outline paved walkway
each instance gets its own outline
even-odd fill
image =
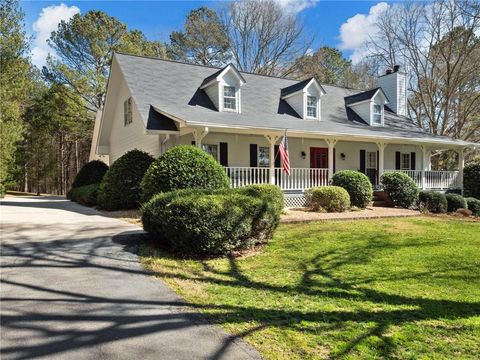
[[[370,207],[361,210],[332,213],[315,212],[308,209],[288,209],[286,214],[281,215],[281,222],[286,223],[308,222],[313,221],[340,220],[353,220],[386,218],[399,217],[409,217],[422,215],[419,211],[406,209],[387,207]]]
[[[242,341],[226,334],[220,328],[207,324],[194,309],[190,309],[162,282],[146,274],[141,267],[135,252],[139,237],[143,236],[140,228],[116,219],[104,217],[95,211],[59,198],[7,197],[1,202],[0,211],[2,231],[1,238],[1,360],[39,358],[54,359],[259,359],[258,353]]]

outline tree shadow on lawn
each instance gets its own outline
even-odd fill
[[[362,285],[377,281],[420,279],[438,272],[445,279],[450,278],[446,272],[474,269],[473,265],[426,272],[412,272],[408,274],[377,277],[375,273],[371,278],[354,283],[349,282],[334,276],[334,270],[349,264],[367,264],[378,250],[395,249],[406,247],[427,247],[441,242],[441,240],[393,244],[385,240],[385,236],[371,239],[368,245],[345,249],[332,249],[319,254],[303,265],[301,280],[295,285],[280,285],[254,280],[240,269],[238,258],[228,257],[228,271],[220,271],[211,266],[205,261],[201,261],[203,271],[192,271],[190,275],[165,272],[156,272],[157,276],[175,279],[188,280],[209,284],[279,293],[291,296],[303,295],[313,297],[313,301],[321,302],[325,298],[337,300],[345,300],[353,303],[352,311],[296,311],[279,307],[274,309],[260,306],[234,306],[230,298],[229,304],[215,305],[191,305],[199,308],[221,310],[209,312],[207,316],[215,323],[229,323],[258,324],[259,329],[274,328],[296,330],[301,332],[314,334],[318,332],[319,327],[325,330],[340,329],[353,324],[364,332],[359,335],[353,336],[328,356],[332,358],[341,358],[351,353],[363,342],[372,337],[376,337],[375,348],[381,358],[392,358],[397,346],[388,334],[392,326],[399,326],[423,320],[447,320],[464,319],[480,315],[480,302],[474,302],[434,299],[423,297],[411,297],[368,288]],[[311,329],[304,323],[312,323],[318,325]],[[458,280],[459,275],[451,275]],[[165,257],[176,258],[169,254]],[[252,329],[249,333],[257,331]]]

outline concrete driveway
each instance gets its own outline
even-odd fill
[[[0,203],[2,233],[1,260],[1,359],[30,359],[34,358],[63,359],[259,359],[258,353],[242,341],[205,322],[195,309],[190,308],[162,282],[144,272],[135,253],[136,245],[143,235],[140,228],[122,221],[102,216],[96,211],[59,198],[45,197],[7,197]]]

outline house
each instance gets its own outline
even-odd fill
[[[209,153],[223,165],[234,187],[255,183],[276,183],[287,192],[299,193],[314,186],[327,185],[335,171],[347,169],[358,170],[366,174],[374,185],[379,186],[379,176],[386,171],[402,171],[413,177],[419,188],[443,190],[462,187],[462,173],[465,149],[479,144],[426,133],[407,117],[406,75],[397,66],[378,79],[379,88],[363,91],[321,84],[314,78],[301,81],[240,72],[231,64],[221,69],[117,53],[113,57],[103,114],[98,116],[92,147],[92,156],[108,156],[110,164],[130,149],[139,148],[157,157],[170,147],[180,144],[194,144]],[[454,149],[459,153],[458,171],[432,171],[430,162],[431,150]],[[288,135],[291,171],[290,177],[281,171],[277,148],[286,131]]]

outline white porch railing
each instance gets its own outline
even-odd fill
[[[444,190],[448,189],[461,188],[460,180],[459,171],[425,171],[425,178],[424,185],[425,189],[429,189]],[[423,188],[422,179],[422,170],[385,170],[385,172],[401,172],[405,173],[413,179],[419,188]]]
[[[322,168],[291,168],[291,173],[288,177],[281,168],[275,168],[275,184],[279,186],[284,190],[303,190],[315,187],[328,185],[329,180],[328,175],[328,169]],[[225,170],[231,181],[231,186],[235,188],[253,184],[268,184],[270,181],[270,169],[262,167],[225,167]]]

